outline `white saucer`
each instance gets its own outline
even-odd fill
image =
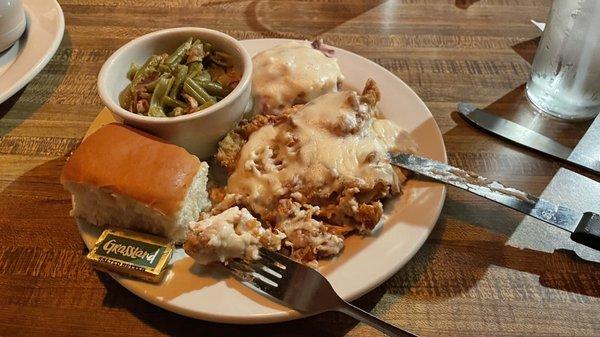
[[[47,64],[55,53],[62,39],[64,31],[64,19],[61,7],[55,0],[24,0],[23,4],[27,21],[27,28],[21,38],[11,47],[0,54],[0,103],[4,102],[31,81]]]

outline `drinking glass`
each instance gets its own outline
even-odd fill
[[[527,84],[526,93],[530,102],[540,110],[553,116],[564,119],[573,120],[584,120],[594,118],[600,111],[600,0],[554,0],[546,26],[533,62],[531,76]]]

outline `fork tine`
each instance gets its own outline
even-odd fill
[[[278,262],[272,258],[264,253],[263,254],[263,250],[268,251],[267,249],[261,248],[259,250],[259,255],[262,259],[270,262],[273,263]]]
[[[234,268],[247,273],[252,273],[254,270],[254,268],[244,261],[239,259],[235,259],[230,261],[229,261],[228,265],[230,265]]]
[[[223,265],[239,279],[243,280],[247,280],[251,279],[253,270],[251,267],[244,263],[236,260],[232,260],[227,263],[228,264]]]
[[[262,259],[250,262],[249,263],[252,267],[256,273],[268,273],[270,279],[273,278],[280,279],[283,277],[285,270],[278,266]]]
[[[248,274],[247,272],[244,272],[238,269],[234,268],[231,264],[224,265],[224,267],[235,276],[234,277],[241,281],[243,281],[249,279]]]
[[[249,262],[244,260],[240,259],[230,260],[229,265],[238,270],[247,273],[255,273],[261,275],[266,278],[275,283],[278,283],[274,280],[271,279],[274,277],[278,279],[282,277],[285,270],[278,266],[267,263],[264,259]],[[264,270],[265,267],[271,270]]]
[[[245,281],[251,284],[255,287],[263,291],[268,294],[273,295],[271,296],[276,296],[277,291],[278,287],[271,284],[265,281],[258,277],[254,276],[253,275],[251,280]]]
[[[279,263],[287,268],[291,267],[296,262],[278,253],[272,251],[265,248],[260,248],[259,251],[260,256],[266,259]]]
[[[245,262],[233,260],[229,264],[225,266],[233,275],[241,281],[248,283],[253,286],[274,297],[279,298],[278,296],[281,292],[278,283],[270,278],[275,277],[275,276],[261,269],[254,268]],[[267,282],[261,278],[262,277],[274,283],[272,284]],[[258,277],[256,275],[262,276]]]
[[[282,275],[286,271],[287,267],[283,264],[264,254],[259,254],[261,258],[262,259],[258,261],[265,266]]]

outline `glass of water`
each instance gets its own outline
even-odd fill
[[[532,72],[526,88],[527,96],[531,103],[544,112],[559,118],[573,120],[584,120],[594,118],[600,111],[600,0],[554,0],[547,23],[532,65]]]

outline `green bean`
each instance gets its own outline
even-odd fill
[[[213,51],[214,49],[212,45],[213,44],[211,44],[207,42],[203,42],[203,50],[207,53],[209,53]]]
[[[150,82],[144,84],[144,87],[148,90],[146,91],[152,92],[157,84],[159,79],[157,79]]]
[[[135,76],[135,75],[140,68],[138,65],[132,62],[130,65],[130,67],[127,73],[127,77],[131,82]]]
[[[189,64],[187,63],[202,62],[203,60],[207,55],[204,50],[202,41],[198,39],[196,40],[195,40],[190,48],[187,53],[186,58],[183,63]]]
[[[172,87],[170,91],[168,96],[174,99],[176,99],[178,96],[183,86],[183,83],[188,73],[188,67],[185,65],[176,64],[175,69],[175,79]]]
[[[192,44],[190,49],[198,48],[200,49],[205,53],[203,40],[197,39],[195,40],[194,40]]]
[[[119,95],[119,103],[121,107],[127,110],[131,108],[132,97],[130,89],[131,84],[129,84],[126,88],[121,91]]]
[[[190,37],[182,44],[170,55],[167,58],[164,63],[170,66],[180,63],[183,58],[192,45],[193,38],[191,37]]]
[[[173,108],[178,108],[176,107],[184,108],[187,106],[186,103],[176,99],[174,99],[168,96],[165,96],[162,103],[166,106]]]
[[[224,97],[227,93],[227,92],[220,83],[216,82],[212,82],[203,80],[195,80],[196,83],[202,87],[205,91],[211,95]]]
[[[190,78],[189,77],[185,79],[184,90],[186,92],[200,103],[200,102],[204,103],[210,101],[216,102],[216,99],[205,91],[204,89]]]
[[[131,81],[130,91],[133,96],[135,96],[136,91],[138,90],[138,86],[145,78],[154,74],[155,74],[156,70],[150,68],[143,72],[145,73],[138,78]]]
[[[165,114],[164,109],[158,106],[154,106],[156,107],[150,107],[150,108],[147,115],[151,117],[167,117],[166,112]]]
[[[131,82],[130,88],[130,92],[132,97],[134,96],[137,89],[137,85],[145,78],[155,72],[156,72],[156,66],[160,63],[161,57],[157,55],[153,55],[148,59],[140,69],[136,72],[134,77]]]
[[[179,116],[184,114],[184,109],[180,107],[176,107],[167,115],[170,117],[174,117]]]
[[[162,58],[158,55],[152,55],[136,73],[132,81],[133,82],[139,82],[140,79],[147,76],[150,72],[155,71],[161,59]]]
[[[173,68],[170,66],[166,64],[160,64],[158,67],[158,71],[160,71],[162,73],[169,73],[173,71]]]
[[[164,109],[164,99],[167,95],[170,90],[174,80],[170,75],[165,74],[161,75],[152,95],[150,103],[150,108],[148,112],[148,116],[161,117],[166,117]]]
[[[201,73],[194,77],[193,77],[194,79],[210,81],[212,80],[210,73],[206,70],[203,70]]]
[[[204,42],[200,39],[195,39],[192,44],[192,47],[196,47],[202,45],[202,48],[204,48]]]
[[[204,104],[206,101],[203,96],[196,91],[195,92],[195,88],[192,88],[188,82],[187,80],[184,82],[183,91],[184,92],[189,95],[193,98],[200,104]]]
[[[232,59],[228,54],[215,49],[213,45],[191,36],[180,45],[170,54],[165,53],[148,57],[142,65],[131,63],[126,76],[131,82],[118,96],[119,104],[124,108],[138,114],[136,107],[140,99],[149,100],[149,108],[147,112],[142,111],[138,113],[150,116],[165,117],[179,116],[206,108],[223,99],[231,90],[229,83],[233,77],[227,75],[234,70],[230,66]]]
[[[198,110],[202,110],[211,106],[216,103],[214,102],[216,101],[208,101],[198,107]]]
[[[202,62],[198,61],[197,62],[193,62],[188,65],[189,72],[188,70],[188,72],[189,76],[193,78],[197,76],[201,73],[203,69],[203,65]]]

